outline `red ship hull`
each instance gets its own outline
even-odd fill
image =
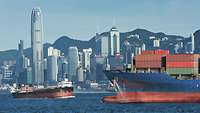
[[[200,93],[198,92],[121,92],[114,96],[110,96],[104,97],[102,101],[104,102],[111,103],[199,103],[200,101]]]
[[[73,88],[57,88],[53,89],[42,89],[36,90],[32,92],[15,93],[12,93],[12,94],[14,98],[70,98],[74,97],[73,94]]]

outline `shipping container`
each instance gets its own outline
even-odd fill
[[[149,55],[137,55],[135,58],[136,61],[162,61],[162,59],[163,55],[160,55],[153,54]]]
[[[168,55],[169,54],[169,50],[155,50],[154,53],[157,54],[164,55]]]
[[[136,63],[135,67],[138,68],[161,68],[162,66],[162,62],[161,61],[157,61],[151,62],[152,61],[146,62],[140,61],[136,61]]]
[[[198,62],[166,62],[166,67],[175,68],[198,68]]]
[[[169,50],[144,50],[146,51],[142,51],[142,55],[146,55],[153,54],[165,55],[169,54]]]
[[[198,68],[166,68],[166,72],[169,74],[198,74]]]
[[[198,62],[198,59],[199,55],[195,54],[175,54],[173,55],[167,55],[166,57],[166,61],[169,62]]]
[[[154,50],[145,50],[144,52],[143,50],[141,54],[143,55],[154,54]]]

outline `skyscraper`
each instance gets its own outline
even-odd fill
[[[191,50],[192,48],[191,52],[194,53],[195,49],[195,45],[193,44],[195,44],[194,39],[194,34],[192,32],[191,37],[191,47],[192,45]]]
[[[120,34],[117,28],[116,27],[112,27],[110,31],[110,39],[109,43],[110,41],[109,46],[109,52],[111,56],[116,55],[114,54],[120,53]]]
[[[90,56],[92,53],[92,49],[90,48],[88,49],[83,49],[83,64],[82,64],[84,69],[86,69],[90,71]]]
[[[77,70],[78,66],[78,59],[79,61],[78,55],[78,51],[77,47],[69,47],[68,52],[68,70],[69,74],[68,78],[71,80],[76,80],[77,79],[77,75],[76,77],[77,73],[76,75]]]
[[[57,82],[58,78],[57,75],[58,77],[58,67],[57,60],[57,56],[53,55],[52,56],[48,56],[47,61],[47,80],[49,84],[52,84]]]
[[[159,38],[155,38],[153,41],[153,47],[158,48],[160,47],[160,39]]]
[[[43,61],[43,46],[42,41],[43,33],[43,29],[42,16],[41,9],[39,8],[33,8],[31,16],[31,41],[32,57],[32,67],[33,83],[36,84],[43,84],[44,82],[44,78]]]
[[[108,41],[109,43],[109,37],[107,36],[101,36],[101,54],[102,56],[107,57],[109,53],[109,46]]]
[[[21,39],[18,45],[19,55],[22,56],[23,55],[24,47],[24,41],[22,40]]]
[[[16,69],[17,67],[17,72],[19,73],[23,70],[24,64],[24,59],[25,57],[23,53],[24,49],[24,44],[23,40],[20,40],[19,44],[18,45],[18,54],[17,65]]]

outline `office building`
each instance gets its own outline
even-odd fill
[[[95,41],[95,47],[94,54],[98,56],[102,55],[101,54],[101,36],[97,33],[96,32]]]
[[[80,82],[84,82],[85,81],[84,70],[80,65],[77,70],[77,81]]]
[[[120,34],[117,28],[116,27],[112,27],[110,31],[110,35],[109,46],[109,52],[111,56],[115,56],[113,55],[118,54],[120,53]]]
[[[140,55],[142,51],[141,48],[142,47],[135,47],[135,55]]]
[[[42,41],[43,35],[43,27],[42,16],[41,9],[39,8],[33,8],[31,16],[31,41],[32,57],[31,61],[32,65],[32,69],[33,81],[34,84],[43,84],[44,82],[44,77],[43,60],[43,45]]]
[[[83,65],[82,63],[83,68],[90,71],[90,57],[92,53],[92,49],[90,48],[88,49],[83,49]]]
[[[78,57],[78,51],[77,47],[69,47],[68,50],[68,67],[69,77],[67,77],[71,80],[77,80],[76,71],[77,73],[78,64],[79,60],[78,62],[79,58]]]
[[[145,51],[146,50],[146,46],[143,42],[142,47],[142,51]]]
[[[153,41],[153,47],[158,48],[160,47],[160,39],[159,38],[155,38]]]
[[[58,70],[57,57],[55,56],[48,56],[47,61],[47,83],[49,84],[53,84],[57,82]]]
[[[68,64],[67,60],[64,56],[60,56],[60,58],[59,56],[57,60],[58,66],[58,81],[61,81],[65,79],[66,77],[67,79],[68,73]]]
[[[49,47],[48,50],[48,56],[57,56],[57,57],[61,56],[61,54],[60,50],[56,49],[52,47]]]
[[[107,57],[109,54],[109,37],[107,36],[101,36],[101,56]]]
[[[192,32],[191,37],[191,44],[192,48],[191,46],[191,52],[194,53],[195,49],[194,34]]]

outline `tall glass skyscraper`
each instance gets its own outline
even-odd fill
[[[77,47],[69,47],[68,50],[68,70],[69,74],[68,78],[71,80],[73,80],[73,81],[77,79],[77,75],[76,77],[77,74],[76,74],[78,66],[78,59],[79,61],[78,55],[78,51]]]
[[[114,54],[119,54],[120,52],[120,34],[117,28],[116,27],[112,27],[110,31],[110,36],[109,49],[110,49],[109,52],[111,56],[116,55]]]
[[[43,33],[43,29],[42,16],[41,9],[39,8],[33,8],[31,16],[31,41],[32,57],[32,67],[33,83],[36,84],[43,84],[44,82],[44,77],[43,60],[43,46],[42,41]]]

